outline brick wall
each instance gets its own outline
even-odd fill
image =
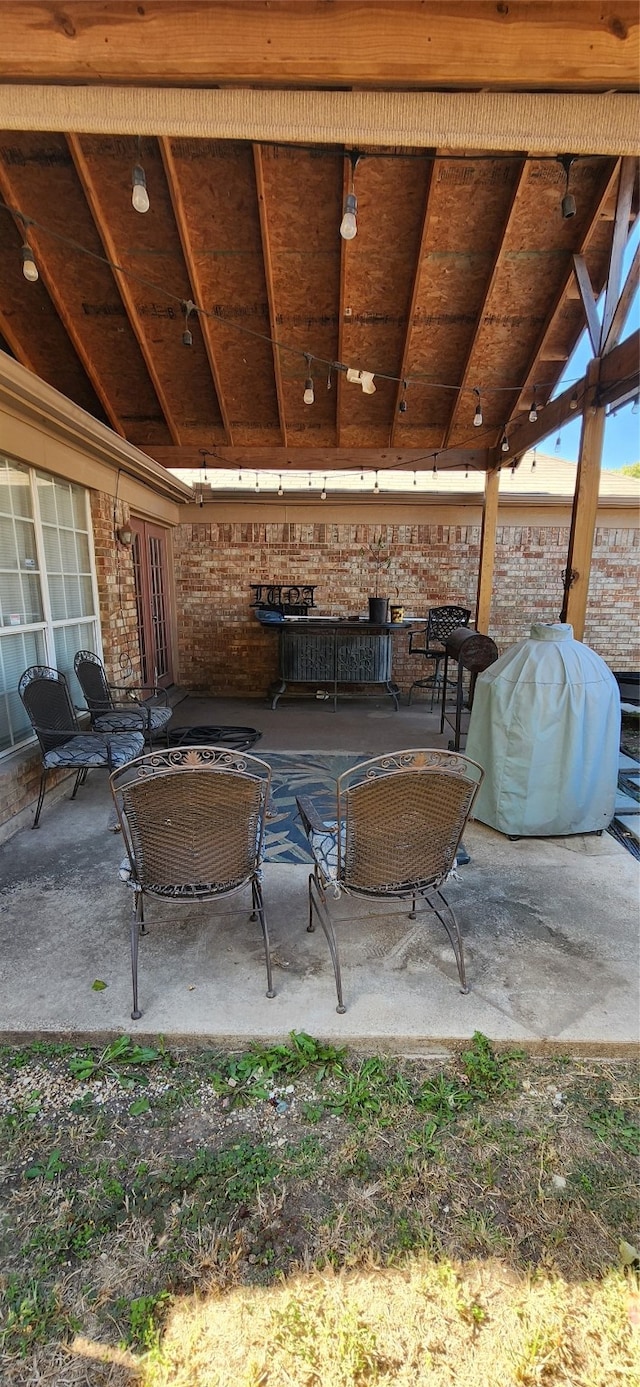
[[[392,601],[398,595],[408,612],[426,612],[428,607],[454,601],[474,610],[480,542],[480,525],[295,523],[249,521],[228,523],[200,522],[179,526],[174,534],[181,684],[196,691],[248,695],[262,694],[277,674],[277,633],[261,627],[249,610],[251,582],[299,581],[317,584],[316,603],[321,613],[343,615],[366,610],[368,593],[372,590],[372,569],[359,552],[380,534],[393,550],[392,569],[382,580]],[[532,620],[557,620],[562,602],[562,571],[566,564],[569,534],[567,525],[498,526],[491,634],[501,651],[527,634]],[[636,668],[640,659],[637,613],[639,528],[618,530],[604,526],[597,528],[585,639],[615,668]],[[420,673],[408,652],[408,634],[400,631],[394,638],[394,679],[405,689]]]

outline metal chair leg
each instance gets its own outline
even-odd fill
[[[45,792],[48,771],[43,767],[41,774],[39,794],[34,821],[31,828],[36,829],[39,825],[39,819],[43,803]]]
[[[333,965],[338,1003],[336,1010],[338,1014],[344,1014],[346,1010],[343,1000],[340,964],[336,938],[326,903],[326,897],[320,881],[313,874],[309,879],[309,888],[310,900],[315,906],[321,926],[326,937]]]
[[[130,941],[131,953],[133,1008],[130,1019],[136,1020],[140,1019],[142,1014],[138,1004],[138,985],[137,974],[139,933],[140,935],[142,891],[136,891],[131,923]]]
[[[260,882],[253,878],[252,883],[252,898],[254,905],[253,918],[255,918],[256,910],[260,921],[264,943],[268,988],[266,995],[270,1000],[276,996],[273,988],[270,943],[263,898]]]
[[[74,785],[73,791],[70,797],[71,800],[75,799],[77,791],[81,784],[83,784],[86,777],[86,768],[83,768],[77,772]]]
[[[470,990],[466,980],[463,944],[456,916],[452,908],[446,900],[439,889],[435,888],[431,891],[422,893],[425,899],[436,916],[440,921],[446,931],[453,949],[460,980],[462,993],[467,995]],[[430,897],[436,896],[441,903],[442,909],[438,908]]]

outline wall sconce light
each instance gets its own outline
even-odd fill
[[[131,547],[133,540],[133,533],[129,525],[125,524],[116,530],[116,537],[119,543],[125,547]]]

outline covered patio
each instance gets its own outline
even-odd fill
[[[359,1049],[411,1054],[438,1052],[479,1030],[499,1042],[601,1055],[623,1053],[637,1042],[637,861],[608,834],[512,841],[479,823],[470,824],[463,839],[471,860],[445,888],[462,929],[471,993],[461,996],[453,956],[444,932],[427,909],[410,922],[406,905],[343,901],[339,931],[347,1011],[338,1017],[331,963],[323,933],[306,934],[308,865],[287,858],[276,838],[266,852],[263,885],[273,953],[275,998],[267,1001],[259,925],[249,922],[249,894],[207,905],[152,904],[138,962],[143,1019],[132,1023],[129,948],[130,894],[117,873],[123,852],[121,837],[109,829],[110,799],[105,773],[93,772],[73,803],[64,795],[47,798],[39,832],[24,828],[0,848],[0,868],[5,884],[1,931],[4,1040],[69,1036],[95,1043],[124,1030],[138,1037],[163,1035],[172,1042],[244,1045],[253,1040],[277,1042],[296,1029]],[[173,711],[178,725],[236,722],[263,730],[254,752],[281,765],[337,759],[340,753],[373,754],[414,745],[442,745],[437,718],[421,705],[394,712],[385,700],[341,704],[337,716],[324,705],[288,704],[286,716],[255,701],[187,699]]]

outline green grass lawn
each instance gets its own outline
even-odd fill
[[[287,1045],[235,1054],[140,1047],[124,1036],[104,1051],[41,1044],[0,1050],[1,1197],[0,1202],[0,1333],[5,1387],[78,1387],[82,1384],[155,1387],[356,1387],[362,1384],[590,1387],[639,1384],[638,1208],[637,1187],[639,1143],[637,1071],[631,1063],[494,1051],[481,1034],[444,1064],[356,1056],[295,1033]]]

